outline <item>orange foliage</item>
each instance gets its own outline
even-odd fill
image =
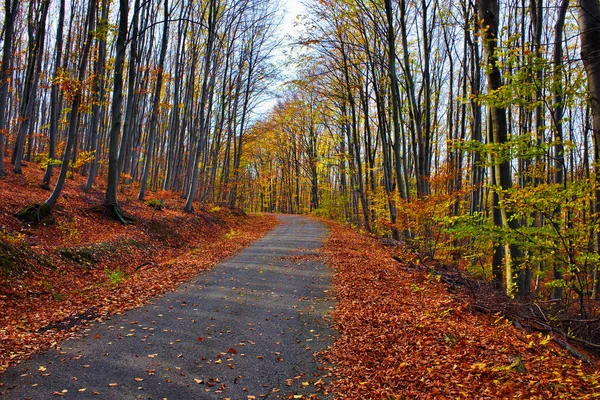
[[[376,239],[360,235],[338,224],[329,223],[331,233],[325,249],[328,264],[335,268],[334,286],[338,303],[334,317],[340,334],[333,347],[325,353],[326,360],[332,361],[335,378],[332,389],[338,399],[466,398],[590,398],[600,393],[600,373],[568,355],[548,338],[537,334],[525,334],[515,328],[504,318],[474,313],[469,298],[466,294],[450,292],[448,287],[423,269],[401,264],[392,259],[392,251],[383,247]],[[519,359],[526,370],[519,373]]]

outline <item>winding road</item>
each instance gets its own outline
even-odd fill
[[[142,307],[89,326],[78,339],[70,339],[60,343],[58,348],[37,355],[0,375],[0,397],[11,399],[50,399],[56,397],[82,399],[278,399],[316,393],[326,373],[314,357],[314,353],[326,348],[331,342],[332,333],[327,315],[333,304],[327,293],[330,282],[330,273],[320,259],[318,250],[328,230],[321,223],[301,216],[279,216],[282,223],[267,235],[236,255],[169,293]],[[317,398],[327,398],[321,392]]]

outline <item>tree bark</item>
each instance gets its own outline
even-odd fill
[[[577,20],[580,32],[581,48],[581,55],[588,81],[588,101],[590,106],[592,123],[591,128],[593,138],[594,150],[595,175],[594,190],[595,194],[594,201],[594,210],[597,219],[600,214],[600,39],[600,2],[597,0],[578,0],[577,4],[578,12],[578,16]],[[595,231],[595,249],[596,253],[600,253],[600,231]],[[596,279],[594,291],[596,295],[600,290],[600,282],[596,271]]]
[[[50,190],[50,180],[53,172],[56,147],[56,139],[58,132],[59,108],[59,90],[58,83],[54,81],[52,84],[50,99],[50,109],[49,136],[48,164],[41,184],[42,188]],[[56,33],[55,60],[53,76],[56,81],[58,77],[62,61],[63,45],[63,34],[65,14],[65,0],[60,0],[58,20]]]
[[[4,37],[2,63],[0,67],[0,177],[5,176],[4,159],[4,147],[6,134],[8,133],[9,125],[7,115],[7,106],[10,83],[12,74],[11,65],[13,44],[14,26],[20,0],[5,0],[4,21]]]
[[[168,21],[169,15],[168,4],[168,0],[164,0],[164,11],[163,34],[157,74],[157,79],[153,98],[153,102],[149,124],[149,132],[147,142],[144,167],[140,183],[140,189],[138,195],[138,200],[144,200],[148,179],[154,147],[158,120],[158,116],[160,109],[160,101],[162,89],[165,62],[168,43],[168,38],[169,32],[168,28],[169,24]]]
[[[119,0],[120,8],[119,24],[116,45],[116,54],[114,70],[114,84],[111,111],[112,118],[109,136],[108,173],[104,204],[109,207],[115,208],[118,207],[117,194],[119,179],[119,142],[122,118],[123,86],[123,79],[128,27],[129,0]]]

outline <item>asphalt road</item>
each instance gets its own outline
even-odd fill
[[[60,397],[74,399],[272,399],[316,393],[319,398],[326,398],[317,391],[325,373],[313,354],[331,344],[331,334],[327,314],[333,306],[327,295],[331,275],[319,258],[318,250],[327,231],[323,225],[313,220],[298,216],[279,216],[283,223],[251,246],[170,293],[155,299],[145,306],[92,325],[77,338],[64,341],[57,348],[38,355],[0,375],[0,397],[11,399],[50,399]]]

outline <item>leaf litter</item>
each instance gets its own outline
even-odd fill
[[[332,363],[331,371],[334,376],[330,389],[338,399],[378,399],[433,398],[437,399],[512,398],[545,399],[551,398],[584,399],[600,396],[600,372],[572,357],[542,334],[523,334],[502,316],[477,313],[470,308],[470,298],[465,294],[451,290],[427,271],[412,271],[393,259],[391,251],[374,238],[359,234],[350,228],[334,223],[327,223],[330,229],[324,253],[329,266],[334,268],[334,288],[337,304],[334,314],[335,326],[339,333],[334,345],[322,354],[325,360]]]

